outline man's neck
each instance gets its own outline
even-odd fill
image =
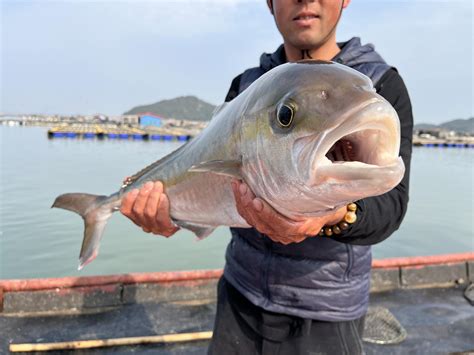
[[[288,62],[292,62],[304,59],[313,59],[330,61],[340,52],[340,48],[338,47],[334,37],[334,40],[329,41],[320,47],[304,49],[297,48],[288,43],[284,42],[285,53]]]

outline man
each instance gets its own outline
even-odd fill
[[[275,53],[262,55],[259,67],[249,69],[234,79],[225,101],[230,101],[264,73],[283,63],[305,59],[333,60],[358,70],[371,78],[378,93],[387,99],[397,111],[401,124],[401,153],[406,169],[405,176],[398,186],[386,194],[357,201],[357,221],[339,235],[317,236],[324,226],[331,226],[342,220],[347,211],[347,206],[327,216],[298,221],[292,221],[278,213],[262,200],[255,196],[244,182],[234,181],[232,185],[238,211],[254,229],[232,229],[232,239],[227,249],[224,276],[219,282],[217,311],[214,334],[209,350],[213,354],[283,354],[296,353],[353,354],[364,353],[361,340],[365,314],[368,306],[371,259],[370,245],[384,240],[399,227],[407,208],[412,129],[413,122],[410,101],[405,85],[395,69],[386,64],[371,45],[362,46],[357,37],[339,45],[336,41],[336,27],[343,11],[351,0],[266,0],[284,43]],[[146,232],[170,236],[178,230],[169,217],[169,202],[160,183],[150,184],[140,190],[131,192],[122,203],[122,213],[130,218]]]

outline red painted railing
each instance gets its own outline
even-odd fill
[[[184,281],[210,280],[219,278],[222,274],[223,270],[196,270],[192,271],[159,272],[147,273],[136,273],[117,275],[72,277],[33,279],[9,280],[0,281],[0,298],[2,292],[33,291],[60,288],[99,286],[114,284],[162,283],[166,283]],[[469,253],[451,254],[446,255],[426,256],[409,257],[374,260],[372,264],[373,268],[392,268],[412,266],[423,266],[474,261],[474,251]]]

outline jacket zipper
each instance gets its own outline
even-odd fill
[[[349,276],[353,265],[353,250],[352,245],[348,244],[345,244],[347,252],[348,257],[347,262],[347,266],[344,275],[343,279],[344,281],[348,281]]]
[[[269,272],[270,264],[272,256],[271,253],[272,247],[272,243],[268,238],[267,236],[264,236],[265,240],[264,239],[265,246],[264,263],[263,261],[264,266],[262,278],[263,282],[262,288],[263,290],[263,294],[266,300],[270,301],[269,280]]]

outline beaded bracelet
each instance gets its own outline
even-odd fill
[[[342,220],[336,224],[331,226],[327,226],[322,228],[318,236],[326,236],[331,237],[333,234],[338,235],[344,230],[348,229],[350,224],[353,224],[357,219],[356,210],[357,212],[357,205],[354,203],[349,203],[347,206],[347,211]]]

